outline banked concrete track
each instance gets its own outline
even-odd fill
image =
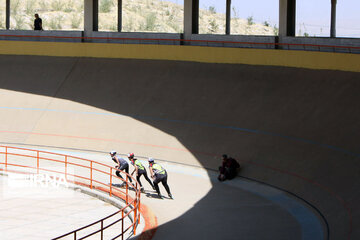
[[[0,56],[0,142],[100,151],[115,149],[122,153],[133,152],[141,156],[150,156],[179,163],[216,170],[220,163],[219,156],[226,153],[238,159],[243,166],[241,176],[277,187],[297,196],[312,205],[322,214],[328,226],[330,239],[356,239],[360,238],[359,225],[359,151],[358,142],[360,131],[360,73],[322,70],[223,64],[214,64],[167,61],[41,57],[23,56]],[[244,219],[238,222],[242,212],[236,206],[241,204],[242,194],[235,194],[232,200],[228,193],[232,190],[215,182],[210,191],[190,209],[179,217],[159,226],[158,233],[167,233],[167,238],[183,239],[192,235],[205,219],[213,219],[207,227],[208,232],[204,237],[212,236],[216,239],[225,234],[225,239],[253,239],[250,235],[263,230],[262,239],[302,239],[300,231],[280,226],[274,232],[264,227],[257,231],[256,226],[264,226],[268,223],[259,221],[261,215],[254,214],[254,219]],[[192,182],[184,178],[184,188],[189,196],[198,189]],[[244,228],[242,236],[237,235],[241,225],[247,222],[255,229]],[[234,214],[230,217],[222,212],[232,209]],[[167,229],[179,229],[172,232]]]

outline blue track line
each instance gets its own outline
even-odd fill
[[[253,129],[242,128],[233,126],[228,126],[219,124],[215,124],[203,122],[170,119],[154,117],[150,117],[137,115],[126,115],[114,113],[96,112],[86,112],[70,110],[51,109],[37,108],[15,107],[10,107],[2,106],[0,109],[17,110],[36,111],[57,112],[78,114],[95,115],[113,116],[122,117],[129,117],[137,119],[142,119],[158,121],[162,121],[192,125],[196,125],[206,127],[211,127],[216,128],[227,129],[244,132],[257,134],[278,137],[291,140],[319,146],[325,148],[344,153],[351,156],[356,157],[360,157],[360,153],[355,153],[342,148],[326,144],[321,143],[311,140],[309,140],[297,137],[290,136],[269,132]]]

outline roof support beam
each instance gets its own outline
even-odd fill
[[[336,20],[337,0],[331,0],[331,22],[330,33],[330,37],[335,38],[336,36]]]
[[[296,26],[296,0],[279,0],[279,36],[295,36]]]
[[[122,30],[122,2],[123,2],[122,0],[118,0],[118,32],[121,32]]]
[[[199,0],[184,0],[184,39],[190,39],[192,33],[193,34],[198,34],[199,30]]]
[[[84,0],[84,31],[87,32],[98,31],[98,0]]]
[[[6,0],[6,29],[9,30],[10,28],[10,0]]]
[[[226,28],[225,33],[226,35],[230,35],[231,33],[231,0],[226,0]]]

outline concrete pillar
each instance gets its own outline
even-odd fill
[[[198,34],[199,10],[199,0],[184,0],[184,39],[190,39],[192,33],[193,34]]]
[[[226,35],[230,35],[231,31],[231,0],[226,0],[226,29],[225,33]]]
[[[199,32],[199,0],[192,0],[192,34],[198,34]]]
[[[118,32],[121,32],[122,30],[122,0],[118,0]]]
[[[279,36],[281,37],[288,36],[295,36],[296,26],[296,0],[279,0]]]
[[[84,0],[84,31],[87,32],[98,31],[98,0]]]
[[[10,29],[10,0],[6,0],[6,29]]]
[[[184,0],[184,38],[187,39],[188,39],[192,32],[192,0]]]
[[[331,22],[330,33],[330,37],[335,38],[336,36],[336,16],[337,0],[331,0]]]

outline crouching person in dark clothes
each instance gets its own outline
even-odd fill
[[[222,156],[222,166],[219,167],[220,175],[218,176],[218,180],[221,181],[230,180],[236,177],[239,169],[240,169],[240,165],[239,164],[236,160],[230,157],[229,157],[225,154],[223,155]]]
[[[125,170],[126,173],[129,174],[129,165],[127,161],[123,158],[117,156],[116,151],[112,151],[111,150],[110,155],[112,159],[112,160],[118,165],[114,167],[122,171]],[[120,173],[120,171],[116,171],[116,175],[122,179],[124,180]],[[122,183],[121,187],[124,187],[125,185],[125,183]],[[129,181],[132,182],[132,180],[129,176]]]
[[[154,186],[159,198],[163,198],[162,197],[160,193],[159,187],[158,185],[161,181],[166,190],[168,194],[169,198],[173,198],[168,185],[167,182],[167,173],[165,169],[160,165],[156,163],[154,163],[154,159],[153,158],[149,158],[149,167],[151,175],[151,176],[153,179]]]
[[[150,179],[149,179],[145,168],[139,160],[138,160],[134,157],[134,153],[129,153],[128,156],[128,158],[131,163],[135,168],[133,172],[130,174],[133,175],[135,171],[136,173],[136,178],[139,184],[140,184],[141,192],[144,192],[144,189],[140,180],[140,177],[143,175],[146,181],[150,184],[154,191],[155,189],[155,188],[153,184]]]

